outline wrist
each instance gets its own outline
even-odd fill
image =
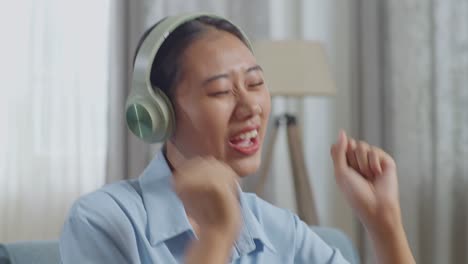
[[[367,230],[371,233],[376,233],[376,234],[384,232],[385,233],[392,232],[403,228],[403,225],[401,215],[401,210],[398,204],[397,205],[391,204],[383,205],[378,207],[378,209],[373,212],[370,217],[366,217],[366,219],[361,219],[365,226]]]
[[[393,223],[387,223],[384,225],[379,226],[367,227],[366,228],[372,241],[374,242],[374,245],[383,245],[386,247],[391,246],[394,244],[398,244],[406,240],[406,235],[401,221],[396,221]]]
[[[366,226],[368,232],[373,243],[379,262],[377,263],[415,263],[414,259],[411,252],[402,221],[400,216],[392,218],[386,218],[378,222],[381,225]]]

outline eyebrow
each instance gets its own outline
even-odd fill
[[[263,73],[263,70],[261,66],[259,65],[254,65],[256,66],[251,67],[246,70],[246,74],[247,73],[254,71],[262,71]]]
[[[229,74],[225,73],[221,74],[215,75],[211,77],[210,77],[203,81],[202,85],[206,85],[211,82],[220,79],[225,78],[229,78]],[[245,71],[245,73],[249,73],[253,71],[263,71],[262,67],[260,65],[256,65],[249,68]]]

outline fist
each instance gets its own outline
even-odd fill
[[[398,194],[398,186],[396,169],[396,165],[391,156],[378,147],[372,146],[363,141],[357,142],[353,139],[348,137],[344,132],[341,132],[337,142],[331,147],[331,153],[333,160],[335,177],[338,185],[354,210],[360,219],[368,228],[372,228],[384,225],[399,223],[401,215]]]
[[[216,233],[231,236],[234,240],[238,231],[240,223],[240,211],[238,199],[237,178],[237,174],[227,165],[213,158],[205,158],[197,157],[186,161],[174,171],[173,180],[174,187],[176,192],[183,203],[187,213],[196,223],[199,229],[199,235]]]

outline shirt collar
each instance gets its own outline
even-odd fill
[[[242,214],[243,223],[241,231],[239,237],[235,243],[235,247],[238,255],[242,255],[247,254],[256,249],[256,245],[255,240],[256,240],[262,243],[262,246],[265,246],[275,253],[277,251],[268,238],[263,227],[255,216],[251,210],[245,193],[241,190],[239,185],[241,216]],[[234,252],[234,257],[236,256],[236,252]]]
[[[143,201],[147,214],[150,239],[150,243],[154,245],[176,236],[188,230],[193,230],[188,220],[182,203],[173,190],[171,180],[171,171],[162,152],[159,152],[144,171],[139,180],[142,192]]]
[[[171,179],[172,174],[165,157],[161,150],[158,153],[143,172],[139,180],[142,191],[143,202],[147,212],[150,243],[154,245],[158,244],[185,232],[190,231],[194,236],[194,231],[188,220],[183,204],[174,191],[172,186]],[[238,257],[249,253],[257,249],[256,240],[274,252],[277,252],[266,235],[262,227],[250,209],[244,193],[239,188],[241,211],[243,222],[242,228],[239,237],[235,243],[235,249],[232,256],[234,259]]]

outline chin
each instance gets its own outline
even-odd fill
[[[242,178],[253,174],[259,169],[261,161],[261,155],[258,153],[252,156],[234,160],[230,162],[229,163],[229,164],[234,171],[238,174],[238,176]]]

